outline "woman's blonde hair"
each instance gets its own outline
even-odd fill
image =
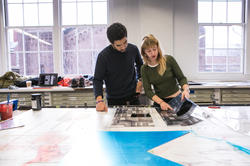
[[[146,65],[147,63],[148,65],[149,61],[147,54],[146,56],[145,49],[152,48],[153,46],[157,46],[158,50],[157,62],[159,63],[158,73],[162,76],[164,73],[166,69],[166,60],[164,56],[163,57],[161,49],[159,45],[159,41],[151,34],[148,35],[143,38],[143,40],[141,48],[141,54],[143,57],[143,59]]]

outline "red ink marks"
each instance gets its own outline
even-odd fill
[[[1,145],[0,147],[0,151],[1,151],[5,149],[6,149],[6,146],[7,148],[9,144],[4,144],[6,145]]]
[[[220,107],[218,106],[210,106],[207,108],[216,109],[220,109]]]
[[[45,146],[40,146],[38,150],[37,156],[32,160],[27,162],[24,164],[22,165],[24,166],[28,166],[29,164],[36,163],[40,163],[52,161],[54,159],[58,158],[63,155],[62,154],[60,151],[60,149],[58,145],[43,145]]]
[[[59,135],[61,134],[51,133],[47,133],[43,135],[32,141],[33,144],[37,144],[42,146],[39,146],[37,154],[35,158],[23,164],[22,166],[27,166],[33,163],[38,163],[49,162],[54,160],[64,155],[60,150],[59,144],[67,139],[67,136]]]

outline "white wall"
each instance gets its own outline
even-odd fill
[[[174,38],[173,42],[174,44],[174,54],[173,54],[185,75],[190,79],[188,80],[193,79],[193,75],[197,72],[198,68],[198,55],[197,57],[198,52],[197,47],[198,49],[198,28],[197,19],[198,21],[197,14],[197,5],[196,0],[189,0],[187,4],[185,0],[177,0],[179,1],[174,1],[174,32],[173,30]]]
[[[0,3],[0,76],[4,74],[3,73],[7,70],[7,63],[6,65],[7,57],[3,55],[5,55],[5,50],[4,48],[5,42],[4,38],[2,38],[4,35],[4,30],[3,26],[4,24],[2,14],[3,16],[2,12],[3,14],[2,4],[1,6],[2,0]]]
[[[109,12],[110,12],[109,22],[111,24],[115,22],[119,22],[123,24],[127,27],[128,33],[128,41],[135,44],[140,47],[143,37],[148,34],[153,34],[161,41],[166,41],[161,43],[163,48],[168,54],[172,54],[173,50],[173,42],[172,44],[173,36],[173,12],[172,10],[173,6],[172,0],[153,0],[155,1],[149,0],[110,0]]]
[[[246,7],[248,11],[247,18],[247,27],[246,36],[246,40],[248,44],[247,43],[246,46],[246,56],[247,54],[246,61],[246,65],[245,63],[246,69],[246,74],[248,78],[249,81],[250,79],[250,43],[249,45],[250,41],[250,4],[248,0],[247,6],[248,7]],[[247,46],[248,45],[248,48]]]

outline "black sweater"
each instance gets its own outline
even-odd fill
[[[138,49],[136,46],[129,43],[124,53],[120,52],[116,50],[110,45],[100,52],[98,56],[95,69],[94,80],[93,79],[95,97],[99,96],[103,96],[103,81],[105,82],[106,88],[107,99],[117,99],[130,96],[130,95],[134,94],[136,89],[137,79],[141,77],[140,73],[140,69],[143,63]]]

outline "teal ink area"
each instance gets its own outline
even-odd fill
[[[220,141],[225,142],[230,145],[236,148],[241,151],[242,151],[247,154],[250,155],[250,150],[246,148],[232,143],[228,141],[226,141],[223,139],[212,138],[208,137],[200,136],[196,133],[193,131],[189,131],[192,133],[196,136],[202,138],[211,140],[216,141]]]
[[[238,149],[239,150],[243,151],[244,152],[249,155],[250,155],[250,149],[245,148],[241,146],[234,144],[230,142],[227,142],[228,144]]]
[[[150,150],[158,146],[175,139],[190,132],[188,131],[151,131],[143,132],[145,131],[137,132],[139,131],[134,132],[112,131],[101,131],[99,134],[101,142],[102,147],[105,151],[112,161],[112,166],[152,166],[181,166],[181,164],[174,162],[152,154],[148,152]]]

